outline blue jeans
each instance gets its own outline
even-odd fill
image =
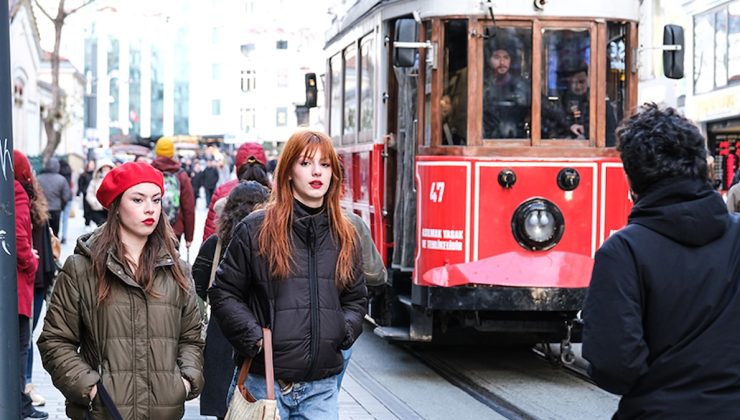
[[[343,367],[341,372],[337,376],[337,391],[341,390],[341,386],[343,378],[348,366],[352,353],[352,346],[346,350],[342,350],[343,362]]]
[[[330,377],[314,381],[293,383],[292,389],[285,394],[281,393],[280,386],[276,380],[275,387],[275,396],[281,420],[287,420],[300,419],[311,420],[315,419],[338,420],[338,402],[337,379],[335,375]],[[245,385],[255,399],[266,399],[266,384],[264,376],[249,373]],[[236,389],[236,384],[239,369],[236,368],[227,396],[227,405],[229,404]]]

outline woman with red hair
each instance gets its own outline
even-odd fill
[[[226,337],[236,349],[236,365],[240,366],[245,358],[253,359],[245,385],[256,399],[266,396],[265,368],[262,357],[257,357],[262,347],[262,326],[272,329],[274,362],[275,392],[281,418],[338,419],[336,375],[343,369],[342,350],[350,347],[362,331],[362,322],[367,310],[367,293],[357,232],[340,207],[342,176],[339,159],[327,135],[313,131],[298,131],[288,141],[278,163],[271,199],[265,210],[255,211],[238,225],[217,272],[215,283],[209,293],[213,311]]]

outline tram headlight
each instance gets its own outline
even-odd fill
[[[526,249],[531,250],[546,250],[551,248],[557,244],[562,237],[564,230],[564,220],[561,212],[557,206],[550,201],[540,198],[533,198],[521,204],[514,213],[512,220],[512,231],[517,242]]]

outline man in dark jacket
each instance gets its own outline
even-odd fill
[[[707,166],[705,141],[697,127],[671,108],[661,109],[654,104],[647,104],[620,126],[617,132],[619,150],[635,201],[627,226],[611,236],[596,253],[592,278],[584,310],[583,356],[591,363],[590,372],[596,383],[607,391],[623,395],[615,418],[737,418],[737,408],[740,404],[740,290],[740,216],[729,215],[721,197],[711,186]]]
[[[175,150],[174,145],[172,140],[168,138],[162,138],[157,141],[155,148],[156,159],[152,162],[152,166],[161,171],[164,175],[171,174],[176,176],[179,182],[179,209],[177,209],[174,221],[171,225],[176,237],[180,240],[182,235],[185,235],[186,246],[190,248],[193,238],[195,219],[195,199],[191,181],[187,172],[181,168],[181,164],[173,159]]]
[[[59,236],[61,214],[67,202],[71,201],[72,195],[69,182],[65,177],[60,174],[60,164],[58,158],[50,158],[46,163],[41,173],[38,177],[38,182],[41,186],[48,204],[48,208],[50,215],[50,224],[55,235]]]

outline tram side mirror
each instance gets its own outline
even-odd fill
[[[395,24],[395,42],[397,43],[418,42],[418,29],[417,22],[412,18],[403,18],[397,20]],[[396,47],[394,50],[394,67],[405,68],[413,67],[416,61],[417,49],[415,48],[400,48]]]
[[[663,41],[663,64],[664,74],[667,78],[676,79],[680,79],[684,77],[684,34],[682,26],[669,24],[664,26]]]

